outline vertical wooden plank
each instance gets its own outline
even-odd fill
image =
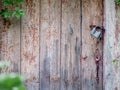
[[[4,70],[2,71],[19,72],[20,70],[20,66],[19,68],[20,64],[20,20],[14,19],[3,19],[1,16],[0,19],[0,60],[10,61],[8,62],[10,62],[10,66]],[[3,8],[2,4],[0,2],[0,11],[1,9],[2,8]]]
[[[23,7],[25,11],[25,15],[22,19],[22,26],[21,41],[22,39],[21,44],[21,72],[24,76],[25,74],[27,81],[26,79],[27,90],[39,90],[39,23],[40,25],[39,20],[39,6],[40,8],[39,3],[40,5],[39,0],[24,0],[24,2],[22,6]]]
[[[119,90],[120,88],[120,6],[116,4],[115,4],[114,0],[105,0],[105,26],[106,30],[105,34],[104,49],[104,89],[107,90]]]
[[[18,19],[17,21],[14,19],[13,19],[9,22],[8,20],[7,23],[5,19],[4,21],[1,17],[0,28],[0,57],[1,55],[0,59],[3,60],[10,62],[10,66],[6,69],[2,71],[19,72],[20,70],[20,22]],[[11,23],[11,25],[8,24]]]
[[[10,60],[10,70],[13,72],[20,72],[20,20],[16,20],[12,19],[11,22],[12,20],[11,25],[8,30],[8,44],[7,42],[8,48],[8,59],[6,60]]]
[[[41,0],[41,31],[40,48],[41,48],[40,51],[40,83],[41,85],[40,89],[43,90],[59,90],[60,88],[60,15],[61,15],[60,11],[61,1],[59,0]]]
[[[81,38],[80,33],[80,0],[62,0],[62,25],[61,42],[61,90],[80,90],[80,42]]]
[[[91,37],[90,34],[90,25],[97,25],[102,26],[103,22],[103,1],[101,0],[82,0],[82,57],[81,55],[82,59],[82,72],[81,70],[82,74],[82,90],[102,90],[102,61],[103,61],[102,58],[102,40],[98,43],[96,44],[97,41],[96,38]],[[95,53],[96,49],[98,49],[100,54],[99,55],[101,59],[100,58],[99,65],[99,70],[97,70],[97,65],[94,58]],[[98,75],[97,73],[98,71]]]

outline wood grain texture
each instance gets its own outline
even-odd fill
[[[10,63],[9,67],[6,68],[2,71],[5,72],[19,72],[20,70],[20,20],[16,20],[15,18],[9,19],[3,19],[1,16],[0,19],[0,61],[6,61],[10,62]],[[0,2],[0,10],[4,7]]]
[[[59,90],[60,88],[60,14],[61,16],[60,12],[61,8],[60,10],[61,3],[60,0],[41,0],[41,31],[40,48],[40,85],[41,83],[40,88],[42,90]]]
[[[80,1],[78,0],[62,0],[62,24],[61,41],[61,90],[80,90],[80,77],[81,79],[80,74],[80,42],[81,38],[80,33]]]
[[[22,17],[21,26],[19,21],[12,24],[8,30],[6,25],[4,25],[1,19],[0,26],[1,24],[0,31],[0,58],[8,60],[11,62],[11,66],[4,71],[12,71],[19,72],[21,69],[21,74],[26,75],[26,82],[27,90],[103,90],[103,71],[102,65],[103,61],[102,57],[103,49],[103,40],[96,44],[97,40],[90,36],[90,25],[98,25],[103,26],[103,0],[44,0],[25,0],[22,6],[25,10],[25,16]],[[106,32],[105,36],[104,57],[104,84],[105,90],[119,90],[120,86],[119,81],[120,72],[119,74],[119,62],[113,64],[113,59],[119,59],[119,52],[120,54],[119,47],[120,46],[119,39],[119,30],[120,8],[115,4],[113,0],[105,0],[105,11],[106,9],[105,18],[106,22],[105,23]],[[98,78],[97,76],[96,65],[94,57],[96,49],[98,49],[100,53],[100,61],[99,65]]]
[[[28,90],[39,90],[39,24],[40,26],[39,19],[39,0],[24,0],[24,2],[22,6],[23,7],[25,11],[25,15],[22,19],[22,24],[21,41],[21,73],[26,76],[26,84],[28,88]]]
[[[103,62],[102,57],[102,41],[100,41],[97,45],[96,42],[97,42],[96,38],[91,37],[90,32],[91,30],[90,25],[97,25],[102,26],[103,22],[102,17],[103,19],[103,4],[102,0],[82,0],[82,54],[81,58],[83,59],[81,59],[82,65],[82,82],[81,80],[82,84],[82,90],[102,90],[102,60]],[[95,61],[94,56],[96,49],[98,49],[100,53],[101,61],[100,59],[98,78],[97,75],[96,65]]]
[[[1,60],[4,60],[10,62],[10,66],[4,70],[3,71],[9,72],[7,71],[14,72],[19,72],[20,70],[20,23],[19,19],[17,22],[14,18],[13,20],[12,18],[11,25],[9,25],[9,21],[6,22],[6,21],[1,18],[0,31],[0,52]]]
[[[104,89],[107,90],[119,90],[120,88],[120,6],[116,4],[115,4],[114,0],[105,0],[105,27],[106,31],[105,33],[104,48]],[[112,61],[117,60],[114,62]]]

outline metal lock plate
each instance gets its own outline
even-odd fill
[[[91,35],[92,36],[98,39],[102,38],[103,28],[99,26],[94,26],[96,27],[93,27],[90,33]]]

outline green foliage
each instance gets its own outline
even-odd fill
[[[22,0],[1,0],[0,3],[1,1],[4,7],[1,11],[0,9],[0,15],[5,18],[11,18],[15,17],[19,19],[20,17],[24,15],[24,11],[21,7],[20,9],[20,4],[24,1]],[[11,8],[10,9],[10,7],[11,7]]]
[[[4,74],[0,74],[0,90],[26,90],[24,85],[23,82],[24,79],[21,75],[13,73],[2,73]],[[5,67],[9,65],[10,64],[6,61],[0,61],[0,69]]]
[[[20,75],[12,73],[8,73],[10,74],[1,74],[0,77],[0,90],[25,90],[25,87],[22,82],[23,80],[23,79]]]
[[[111,62],[116,63],[120,62],[119,61],[118,59],[115,59]]]
[[[114,1],[118,4],[120,4],[120,0],[116,0]]]
[[[13,4],[22,3],[24,1],[22,0],[2,0],[2,3],[5,5]]]

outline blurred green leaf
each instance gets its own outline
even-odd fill
[[[13,13],[13,17],[14,16],[19,19],[20,17],[24,15],[24,10],[18,7],[15,7],[15,12]]]
[[[116,0],[114,1],[118,4],[120,4],[120,0]]]
[[[24,1],[22,0],[15,0],[19,3],[22,3]]]
[[[10,74],[1,74],[0,77],[0,90],[25,90],[25,87],[22,82],[23,82],[23,78],[18,74],[12,73],[8,73]]]
[[[120,62],[119,61],[118,59],[115,59],[111,62],[116,63]]]
[[[4,5],[13,4],[15,3],[15,0],[2,0],[2,2]]]
[[[16,17],[18,19],[22,16],[24,15],[24,10],[19,7],[20,5],[23,1],[24,0],[2,0],[3,5],[5,5],[5,9],[4,7],[1,11],[0,9],[0,15],[5,18],[11,18]],[[12,5],[13,7],[9,9],[9,5]]]
[[[22,3],[24,1],[22,0],[2,0],[2,2],[4,5],[15,4]]]
[[[24,85],[21,84],[21,85],[13,87],[12,90],[26,90]]]

